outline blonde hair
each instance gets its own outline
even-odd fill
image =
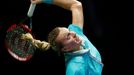
[[[56,42],[56,39],[59,34],[60,30],[58,29],[61,27],[57,27],[55,28],[49,33],[48,37],[48,41],[50,44],[53,50],[57,51],[55,52],[60,52],[62,47],[62,45],[60,43]]]

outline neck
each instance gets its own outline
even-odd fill
[[[81,44],[81,45],[73,49],[72,51],[76,51],[81,50],[86,48]]]

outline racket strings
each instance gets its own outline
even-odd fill
[[[25,58],[34,54],[35,48],[32,44],[32,41],[30,40],[22,40],[21,38],[21,34],[27,33],[28,31],[24,29],[26,28],[22,28],[25,26],[17,25],[13,27],[11,26],[10,30],[7,31],[6,38],[6,43],[9,50],[10,48],[10,52],[11,51],[20,57],[21,57]]]

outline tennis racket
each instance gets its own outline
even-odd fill
[[[32,30],[31,32],[32,26],[32,18],[31,18],[35,9],[36,4],[32,4],[31,2],[31,4],[28,11],[26,19],[24,19],[24,21],[28,19],[29,17],[30,19],[30,28],[28,28],[28,26],[22,23],[22,22],[17,25],[15,24],[11,25],[7,30],[5,41],[5,44],[8,51],[10,55],[14,57],[16,59],[20,61],[27,61],[32,58],[32,57],[34,54],[35,50],[35,46],[32,45],[32,41],[30,40],[25,40],[21,39],[22,34],[31,33],[32,35]]]

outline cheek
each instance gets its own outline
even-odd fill
[[[72,39],[64,41],[64,45],[68,47],[73,47],[77,46],[77,43]]]
[[[69,47],[73,47],[77,46],[77,43],[73,41],[70,41],[68,44]]]

